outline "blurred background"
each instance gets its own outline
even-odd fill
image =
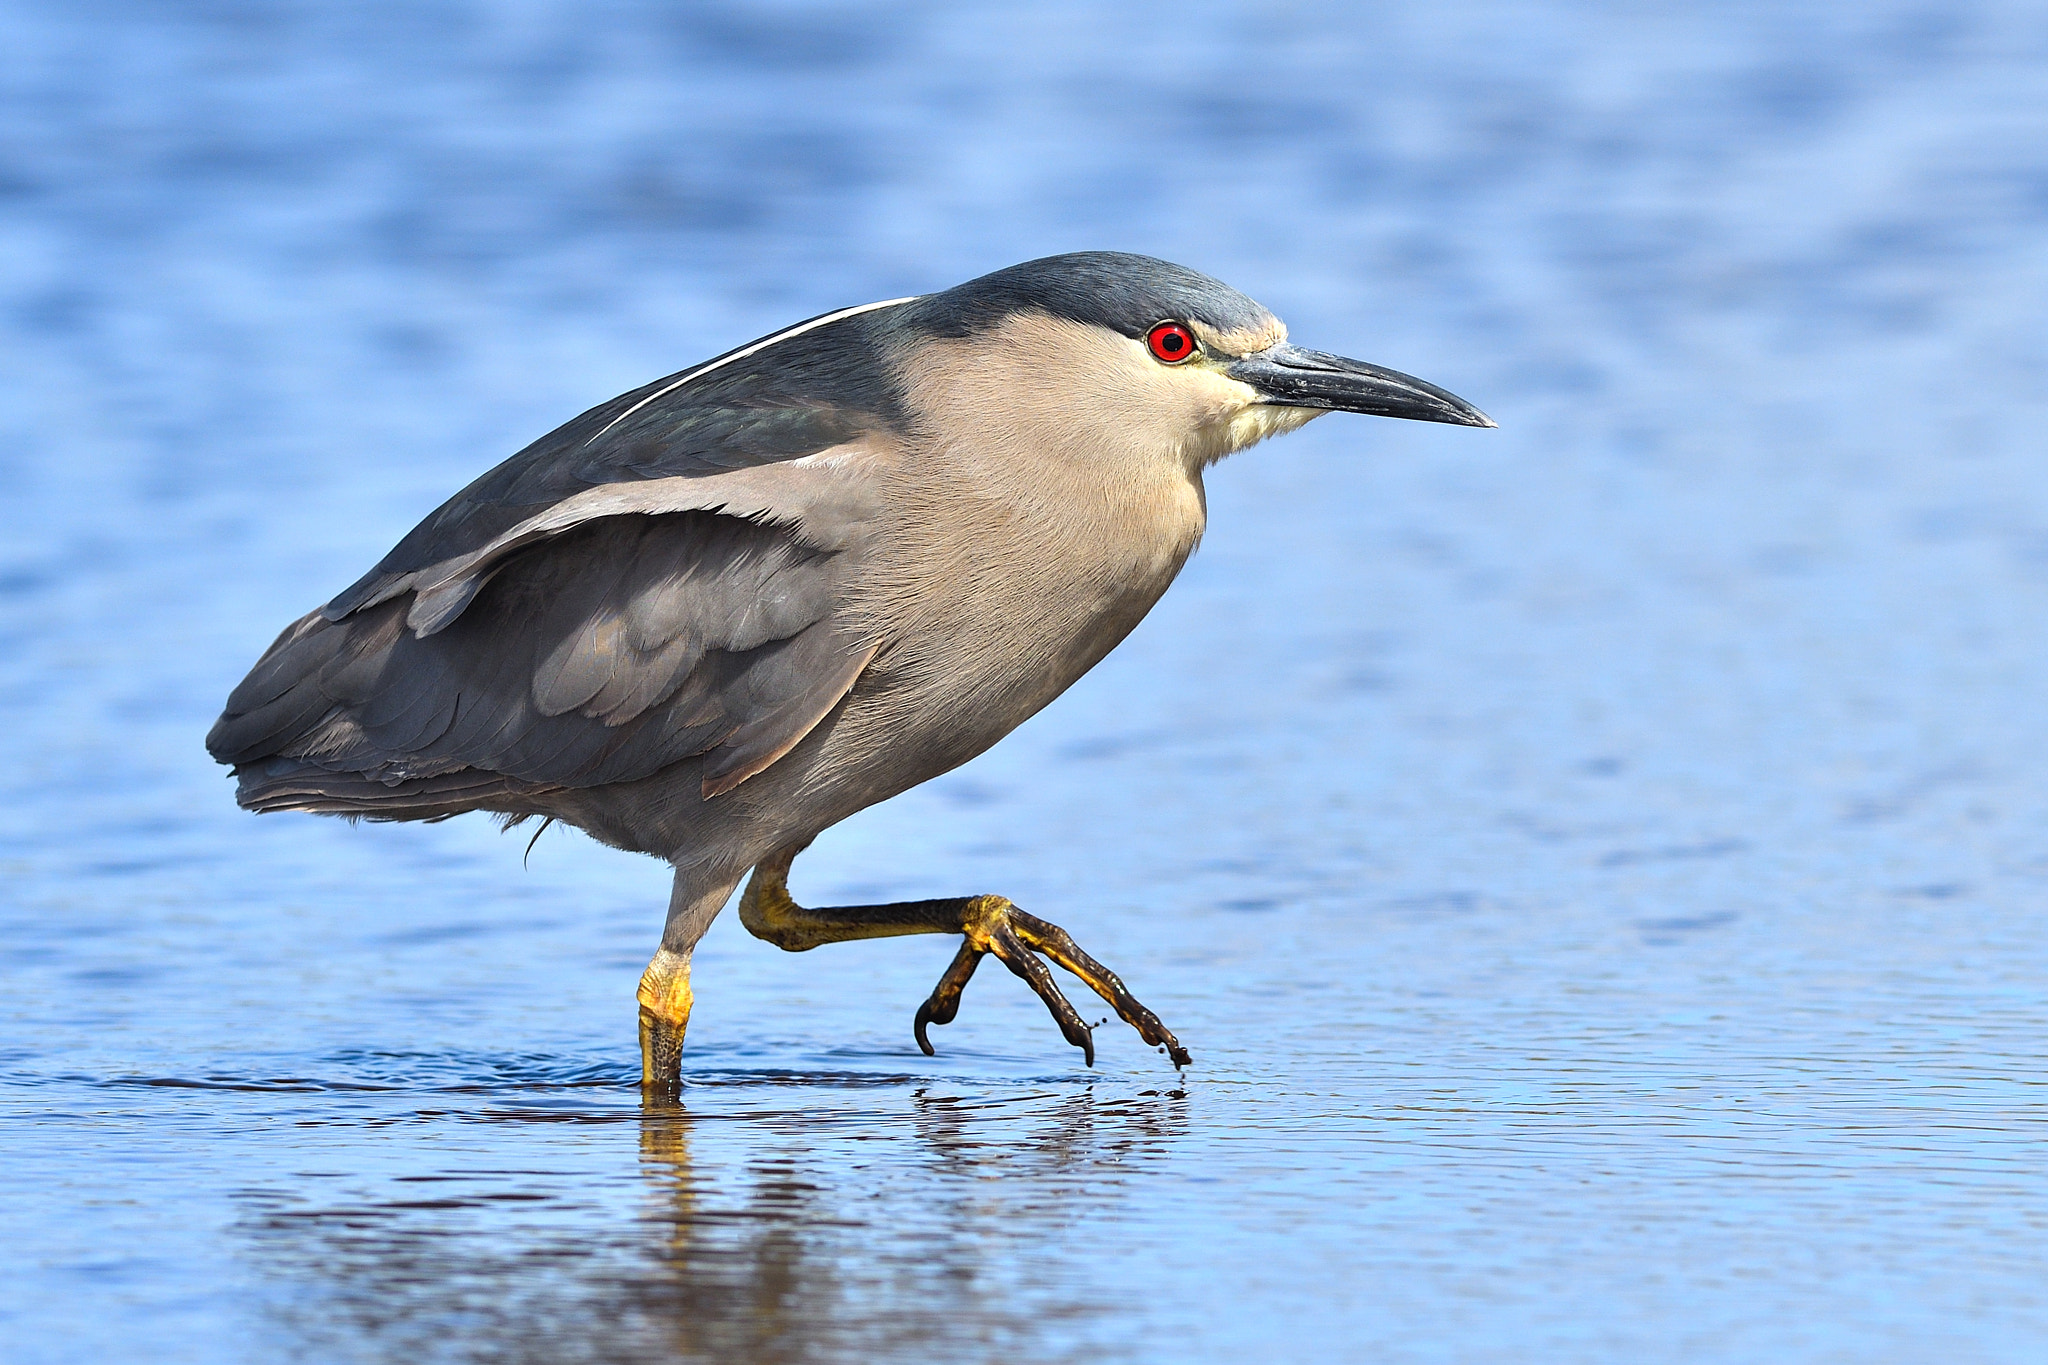
[[[19,1360],[734,1360],[2025,1361],[2048,1335],[2048,1178],[2041,1166],[2047,843],[2048,12],[2028,3],[931,5],[528,3],[15,4],[0,4],[0,729],[10,740],[0,780],[0,1336]],[[1174,1026],[1197,1059],[1183,1078],[1113,1025],[1086,1072],[1020,984],[985,972],[928,1061],[908,1025],[954,945],[911,939],[784,956],[723,919],[701,950],[683,1103],[642,1112],[630,997],[666,905],[664,869],[554,829],[530,853],[480,818],[401,828],[240,814],[200,742],[224,695],[280,627],[350,582],[450,491],[582,408],[800,318],[1081,247],[1150,252],[1220,276],[1286,317],[1296,341],[1415,372],[1481,405],[1498,433],[1334,417],[1212,470],[1210,536],[1174,591],[1111,660],[983,760],[829,832],[797,868],[797,894],[823,902],[999,891],[1068,926]]]

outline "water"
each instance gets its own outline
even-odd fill
[[[2048,475],[2039,459],[2048,341],[2048,21],[2026,4],[1726,5],[1658,16],[1632,6],[1165,6],[13,6],[0,13],[0,345],[7,516],[0,580],[0,871],[1,1341],[10,1360],[2028,1361],[2048,1337],[2048,1180],[2041,1163],[2048,880]],[[1087,1072],[1019,982],[984,971],[928,1061],[908,1025],[953,945],[921,938],[781,954],[722,919],[704,945],[681,1104],[640,1107],[630,996],[665,903],[661,868],[553,830],[531,852],[480,820],[388,829],[238,813],[199,741],[227,690],[281,624],[351,580],[447,491],[582,406],[801,316],[935,287],[1050,250],[1146,249],[1217,273],[1287,316],[1297,340],[1421,373],[1492,412],[1498,433],[1334,417],[1215,471],[1210,538],[1173,593],[1116,656],[982,761],[828,833],[797,866],[796,891],[819,902],[1006,891],[1119,969],[1196,1053],[1185,1078],[1114,1026]]]

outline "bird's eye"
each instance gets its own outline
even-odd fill
[[[1183,323],[1167,320],[1156,325],[1147,334],[1147,347],[1157,359],[1168,364],[1179,364],[1194,356],[1198,349],[1193,335]]]

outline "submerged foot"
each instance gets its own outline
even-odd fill
[[[993,954],[1043,1000],[1068,1042],[1082,1049],[1087,1065],[1094,1063],[1092,1029],[1064,996],[1039,953],[1078,977],[1113,1007],[1119,1017],[1135,1028],[1147,1043],[1163,1050],[1177,1069],[1189,1066],[1191,1056],[1154,1013],[1134,998],[1116,975],[1079,948],[1063,928],[1020,911],[1007,898],[990,895],[965,901],[961,916],[964,941],[956,957],[914,1017],[914,1034],[925,1055],[936,1055],[927,1033],[928,1025],[951,1023],[958,1013],[962,992],[985,954]]]

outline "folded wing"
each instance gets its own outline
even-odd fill
[[[700,755],[705,798],[722,794],[785,754],[843,698],[878,646],[845,620],[846,588],[877,525],[873,476],[894,458],[901,402],[874,358],[888,347],[888,305],[873,305],[818,318],[593,408],[478,479],[422,522],[358,583],[284,632],[233,694],[207,742],[215,758],[236,767],[243,805],[415,818],[470,808],[513,794],[631,781]]]
[[[232,695],[207,744],[216,759],[237,766],[243,804],[255,809],[304,809],[373,814],[473,806],[500,795],[637,780],[692,756],[703,756],[702,791],[708,799],[729,790],[788,751],[844,696],[875,651],[837,611],[861,548],[859,536],[813,506],[824,535],[806,535],[800,516],[780,523],[718,510],[665,510],[665,503],[706,500],[704,481],[688,481],[690,497],[662,482],[635,485],[638,513],[599,503],[586,518],[559,512],[544,530],[514,528],[499,549],[427,571],[441,598],[412,586],[337,621],[313,612],[286,630]]]

